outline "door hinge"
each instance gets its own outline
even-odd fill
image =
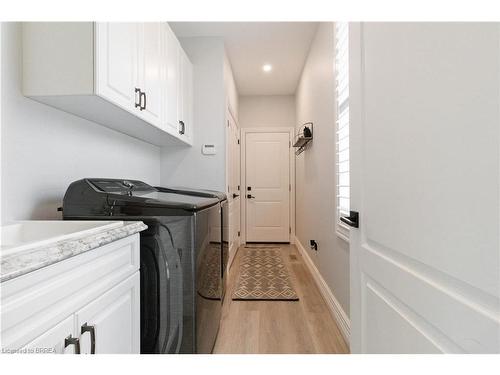
[[[239,230],[237,234],[238,236],[239,238],[240,236],[240,232]]]
[[[291,234],[291,227],[289,227],[289,234]]]
[[[237,142],[238,146],[240,144],[240,140],[238,138]]]
[[[240,185],[238,185],[237,188],[238,191],[240,191]]]

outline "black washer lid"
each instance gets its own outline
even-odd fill
[[[219,203],[219,199],[213,196],[207,195],[202,196],[187,193],[162,191],[141,181],[134,180],[114,179],[87,179],[87,181],[93,185],[96,190],[106,194],[109,204],[117,206],[131,205],[135,206],[152,207],[174,209],[181,209],[189,211],[198,211],[215,205]]]
[[[227,195],[223,192],[212,190],[200,189],[196,189],[185,187],[161,187],[155,186],[156,189],[161,192],[166,192],[178,194],[192,195],[192,196],[217,198],[221,202],[227,199]]]

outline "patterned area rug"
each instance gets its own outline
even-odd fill
[[[221,299],[221,271],[220,244],[215,243],[210,243],[204,250],[198,265],[199,269],[198,273],[200,276],[198,279],[198,283],[197,288],[199,295],[207,299]]]
[[[232,300],[262,300],[285,301],[298,301],[299,299],[292,285],[288,272],[281,256],[279,248],[274,247],[261,247],[257,248],[244,248],[239,250],[243,252],[240,264],[240,271],[237,284],[232,296]]]

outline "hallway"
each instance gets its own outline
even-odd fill
[[[239,250],[231,267],[219,335],[214,350],[216,354],[267,354],[349,353],[348,348],[317,287],[299,252],[294,245],[275,245],[281,248],[283,259],[289,272],[294,287],[299,297],[299,301],[234,301],[230,299],[237,280],[240,260],[243,252]]]

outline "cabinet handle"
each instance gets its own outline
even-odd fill
[[[144,105],[140,107],[140,109],[141,111],[146,109],[147,105],[147,97],[145,92],[142,92],[141,94],[141,98],[143,97],[144,99],[143,104]]]
[[[185,134],[185,123],[183,121],[179,121],[179,123],[180,127],[179,132],[181,135],[184,134]]]
[[[135,108],[141,108],[141,90],[139,88],[135,88]],[[137,95],[138,94],[140,95]]]
[[[95,326],[89,325],[88,325],[86,321],[81,327],[81,333],[82,335],[87,332],[91,333],[90,334],[91,340],[91,354],[95,354],[95,347],[96,343],[95,336]]]
[[[69,335],[69,336],[65,338],[64,344],[64,348],[65,348],[71,345],[74,345],[75,349],[75,354],[80,354],[80,343],[79,338],[75,338],[71,336],[73,335]]]

